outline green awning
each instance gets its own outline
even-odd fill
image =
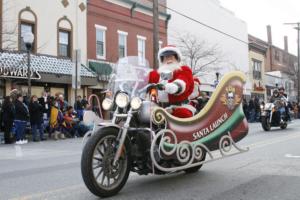
[[[111,65],[107,63],[103,63],[91,61],[89,61],[89,68],[99,75],[109,76],[112,72],[113,69]]]

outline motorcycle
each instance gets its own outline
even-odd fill
[[[183,171],[187,173],[195,173],[206,163],[248,151],[237,146],[236,142],[244,138],[248,132],[248,125],[242,108],[243,86],[246,79],[242,72],[231,72],[223,77],[210,99],[202,110],[191,118],[178,118],[171,115],[168,108],[161,107],[156,95],[162,87],[158,84],[148,84],[148,76],[150,69],[146,62],[141,62],[137,57],[127,57],[119,60],[109,84],[107,96],[102,103],[103,110],[112,111],[112,121],[100,123],[98,128],[88,139],[83,149],[81,161],[81,170],[84,183],[92,193],[100,197],[108,197],[117,194],[127,182],[130,172],[134,172],[140,175],[155,174],[165,174]]]
[[[282,129],[286,129],[288,125],[288,117],[285,111],[285,99],[281,99],[283,98],[276,100],[276,101],[264,104],[261,105],[261,122],[262,128],[266,131],[270,131],[271,129],[271,127],[279,127]],[[284,109],[284,111],[279,111],[282,109]]]

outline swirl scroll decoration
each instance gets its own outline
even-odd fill
[[[166,121],[166,110],[162,108],[155,108],[155,110],[153,112],[152,119],[153,117],[152,122],[153,120],[154,124],[159,125],[161,125],[165,123]]]
[[[178,171],[194,167],[216,160],[242,153],[247,152],[250,148],[244,149],[238,147],[231,137],[230,132],[220,138],[219,143],[219,150],[215,152],[210,151],[206,145],[199,143],[193,143],[185,140],[178,143],[178,140],[175,133],[169,129],[163,129],[157,133],[153,139],[151,144],[150,155],[153,163],[156,168],[162,171],[167,172],[171,172]],[[181,164],[174,166],[168,167],[162,166],[159,162],[160,159],[164,159],[170,157],[175,158]],[[202,159],[206,153],[209,157],[205,160]]]

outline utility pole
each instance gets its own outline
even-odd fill
[[[157,57],[159,49],[159,15],[158,4],[158,0],[153,0],[153,68],[156,69],[158,68],[158,61]]]
[[[298,53],[298,88],[297,92],[298,98],[297,96],[298,105],[300,102],[300,24],[298,21],[297,25],[298,41],[297,39]]]
[[[77,99],[77,93],[78,83],[77,85],[78,77],[78,50],[76,50],[75,53],[76,53],[75,56],[75,98],[74,102],[76,103]],[[76,109],[77,111],[77,108],[73,108]]]
[[[300,103],[300,22],[295,22],[297,23],[284,23],[284,25],[290,25],[294,26],[294,27],[297,31],[297,67],[298,65],[297,74],[297,102]]]

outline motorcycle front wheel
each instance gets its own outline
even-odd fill
[[[284,123],[280,125],[281,130],[282,129],[286,129],[287,127],[287,122],[284,122]]]
[[[271,127],[271,125],[268,119],[269,118],[267,118],[264,116],[262,116],[261,119],[262,128],[266,131],[270,131]]]
[[[113,162],[116,151],[116,141],[118,134],[118,129],[111,127],[101,129],[96,133],[91,136],[88,140],[84,148],[82,153],[81,164],[81,169],[82,177],[86,186],[91,192],[97,196],[102,197],[107,197],[112,196],[118,193],[123,187],[127,181],[130,171],[131,166],[130,149],[130,144],[127,138],[125,141],[125,144],[120,158],[114,166]]]

